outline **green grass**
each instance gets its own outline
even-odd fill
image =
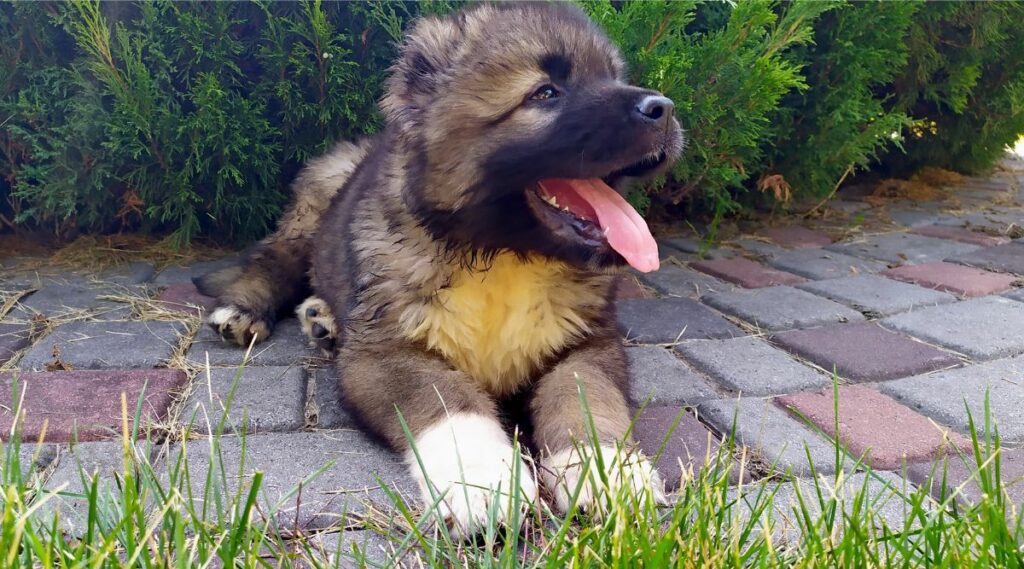
[[[658,507],[649,495],[623,491],[609,498],[607,512],[598,518],[576,510],[562,517],[544,506],[525,515],[523,532],[507,532],[494,521],[497,511],[490,511],[490,523],[476,544],[454,541],[434,523],[435,506],[418,510],[389,490],[394,508],[348,521],[350,528],[376,532],[387,544],[389,562],[374,540],[349,542],[340,547],[324,535],[296,532],[274,521],[278,509],[296,501],[300,487],[269,506],[261,497],[262,473],[251,473],[244,485],[230,483],[248,469],[226,472],[219,445],[225,431],[226,413],[215,426],[213,436],[187,440],[186,445],[208,445],[210,460],[190,465],[181,446],[171,447],[140,425],[141,403],[122,402],[124,418],[122,429],[123,468],[112,485],[81,473],[84,491],[72,493],[66,488],[43,490],[39,475],[21,476],[19,433],[3,433],[0,469],[0,567],[313,567],[392,566],[394,558],[410,566],[449,567],[851,567],[1024,567],[1024,533],[1018,513],[1005,495],[1000,466],[1000,440],[985,408],[984,428],[973,428],[973,454],[949,457],[970,466],[985,498],[968,506],[958,500],[959,487],[935,501],[927,492],[870,470],[836,444],[837,475],[800,481],[784,476],[736,485],[729,476],[736,449],[728,441],[675,497],[671,507]],[[77,536],[63,534],[64,520],[51,506],[58,500],[81,500],[84,521]],[[155,468],[147,458],[155,448],[167,452],[163,468]],[[894,523],[885,514],[895,508],[905,520]],[[935,483],[943,483],[945,468],[935,468]],[[512,504],[509,516],[518,516],[518,504]]]

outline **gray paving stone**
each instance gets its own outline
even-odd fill
[[[38,341],[19,361],[19,369],[42,371],[53,359],[54,346],[58,346],[61,361],[79,369],[152,368],[166,362],[180,341],[179,336],[185,332],[185,326],[179,322],[156,321],[122,321],[100,322],[76,321],[58,326],[53,332]]]
[[[340,569],[361,569],[367,567],[382,567],[427,566],[426,562],[415,563],[422,558],[417,550],[403,554],[399,560],[397,547],[405,540],[405,536],[395,535],[390,538],[372,530],[348,530],[339,532],[319,533],[309,539],[309,545],[313,552],[314,558],[322,562],[326,561],[322,566]]]
[[[787,251],[766,259],[766,263],[776,268],[790,272],[806,278],[818,280],[855,276],[862,274],[871,274],[883,271],[888,267],[881,262],[863,259],[833,251],[812,248]]]
[[[748,289],[782,285],[788,285],[805,282],[804,278],[782,271],[768,267],[761,263],[744,258],[708,260],[692,263],[691,267]]]
[[[704,378],[697,374],[665,348],[653,346],[627,348],[626,352],[630,375],[630,397],[637,405],[648,401],[650,405],[673,404],[693,404],[704,400],[718,398],[717,394]]]
[[[964,213],[953,219],[946,220],[943,224],[966,226],[970,228],[981,228],[994,234],[1005,235],[1012,226],[1021,227],[1024,222],[1024,209],[1007,207],[1003,206],[989,210]]]
[[[822,389],[831,385],[831,380],[812,368],[800,363],[784,352],[755,337],[746,337],[724,340],[697,340],[685,342],[675,347],[694,367],[734,392],[747,396],[779,395],[814,388]]]
[[[51,444],[19,443],[17,454],[19,470],[22,480],[27,480],[30,474],[46,468],[57,457],[57,445]],[[6,453],[13,443],[8,440],[0,441],[0,480],[12,480],[4,473],[7,465],[5,458]]]
[[[949,294],[873,275],[860,276],[803,283],[797,287],[844,304],[871,317],[880,317],[915,309],[953,302],[957,299]]]
[[[905,227],[909,228],[930,225],[950,221],[955,216],[934,211],[914,209],[896,209],[888,212],[889,217],[895,222]]]
[[[959,263],[999,272],[1011,273],[1024,276],[1024,242],[1016,241],[1008,244],[985,248],[983,250],[968,254],[959,254],[949,257],[947,261]]]
[[[761,328],[774,331],[815,326],[831,323],[858,321],[865,319],[860,313],[835,302],[789,286],[776,286],[756,289],[710,294],[702,298],[703,302],[723,312],[737,317]]]
[[[741,329],[706,307],[691,299],[675,298],[664,299],[634,299],[619,301],[617,307],[619,328],[628,341],[643,344],[658,344],[671,343],[684,339],[737,337],[745,334]]]
[[[978,250],[977,246],[948,240],[938,239],[907,233],[888,233],[868,236],[858,241],[830,245],[825,248],[833,251],[880,260],[894,264],[914,264],[942,260],[948,257]]]
[[[954,199],[964,208],[991,206],[994,200],[1010,198],[1009,192],[1005,189],[999,190],[994,189],[974,188],[972,189],[959,189],[954,195]]]
[[[305,371],[300,367],[247,367],[243,369],[219,368],[211,369],[209,375],[201,371],[195,380],[194,388],[183,409],[182,420],[188,421],[195,417],[192,427],[197,432],[207,434],[217,431],[221,420],[225,421],[222,433],[231,433],[243,430],[249,434],[279,431],[297,431],[303,429],[306,394],[306,382]],[[224,415],[230,398],[230,403],[225,420]]]
[[[17,256],[5,256],[0,257],[0,268],[5,269],[12,269],[24,261],[25,257]]]
[[[916,523],[909,515],[914,509],[901,495],[906,496],[913,492],[913,485],[895,473],[880,471],[871,473],[853,473],[843,478],[838,487],[833,476],[819,476],[817,481],[804,477],[788,481],[769,480],[730,490],[728,499],[737,501],[740,519],[748,519],[755,508],[762,512],[757,524],[761,531],[770,531],[777,546],[802,544],[805,523],[804,510],[816,521],[822,514],[822,505],[818,498],[819,489],[827,505],[836,500],[837,517],[854,516],[863,517],[865,508],[870,508],[874,514],[875,531],[882,535],[882,523],[892,532],[902,532],[909,526],[914,528]],[[925,510],[931,509],[926,503]],[[764,500],[772,500],[769,505]]]
[[[42,278],[37,272],[31,271],[11,271],[5,270],[0,272],[0,290],[5,291],[20,291],[40,288],[42,285]]]
[[[60,529],[69,535],[79,538],[86,533],[89,504],[83,496],[87,490],[82,481],[82,473],[86,473],[88,479],[96,476],[100,509],[121,497],[115,476],[124,476],[124,454],[122,442],[118,441],[97,442],[79,443],[71,447],[61,447],[56,467],[44,484],[44,493],[50,497],[39,510],[37,520],[51,520],[54,514],[60,515]],[[139,460],[150,461],[149,446],[140,442],[135,445],[135,457]],[[149,463],[159,469],[160,460],[154,460]]]
[[[696,299],[711,292],[735,290],[734,286],[709,275],[673,264],[663,264],[659,270],[641,275],[643,281],[663,295],[691,298]]]
[[[697,238],[693,237],[673,237],[659,240],[659,244],[663,245],[669,249],[673,249],[687,254],[700,255],[705,259],[710,259],[731,258],[737,256],[736,252],[732,250],[721,248],[711,248],[704,250],[704,242]]]
[[[962,182],[955,187],[953,191],[976,190],[983,190],[999,192],[1007,192],[1013,189],[1014,182],[1012,176],[996,172],[992,176],[984,178],[978,177],[965,177]]]
[[[152,279],[156,272],[153,264],[146,262],[133,262],[103,271],[96,276],[96,280],[125,285],[130,285],[146,283]]]
[[[307,337],[302,333],[300,325],[295,318],[278,321],[270,338],[253,346],[251,356],[248,365],[261,366],[288,366],[299,365],[307,359],[315,356],[316,352],[309,347]],[[203,325],[186,355],[187,360],[205,366],[208,354],[210,366],[238,366],[243,362],[247,349],[225,341],[209,326]]]
[[[660,242],[658,243],[659,259],[663,267],[668,264],[673,260],[683,263],[699,260],[700,257],[696,254],[684,252]],[[643,274],[637,271],[636,274],[639,275]]]
[[[29,320],[36,312],[50,319],[81,311],[89,311],[94,318],[104,320],[125,320],[131,316],[130,305],[100,298],[125,293],[124,289],[106,288],[99,284],[81,279],[74,279],[67,281],[53,281],[48,279],[42,283],[42,288],[19,300],[19,304],[12,312],[12,316]]]
[[[683,237],[672,237],[659,240],[659,244],[682,252],[693,254],[698,254],[701,250],[703,245],[702,241],[695,237],[681,236]]]
[[[768,259],[776,255],[786,252],[787,249],[769,242],[755,239],[742,239],[733,242],[733,244],[752,254],[756,257],[762,260]]]
[[[7,323],[0,321],[0,366],[2,366],[10,360],[21,350],[28,346],[30,342],[32,328],[30,324],[21,324]]]
[[[229,255],[218,259],[198,262],[188,265],[171,265],[162,269],[151,282],[156,285],[165,285],[192,282],[192,279],[223,268],[240,264],[241,260],[239,255]]]
[[[737,444],[749,447],[760,460],[777,472],[789,471],[798,476],[812,475],[812,469],[807,457],[808,450],[814,466],[813,472],[827,474],[835,472],[835,447],[831,442],[808,429],[804,424],[788,415],[769,399],[740,398],[729,400],[707,401],[698,406],[699,418],[711,426],[726,439],[735,427]]]
[[[962,301],[955,304],[930,308],[891,317],[882,321],[883,325],[949,348],[980,360],[994,359],[1024,353],[1024,304],[998,296],[991,296]]]
[[[988,397],[992,421],[997,428],[1004,442],[1024,442],[1024,414],[1020,413],[1024,405],[1024,357],[1016,357],[880,383],[879,390],[943,424],[947,425],[969,436],[968,414],[966,409],[970,409],[979,432],[984,432],[986,393]]]
[[[353,417],[344,406],[340,390],[336,368],[330,366],[310,369],[308,373],[305,418],[306,425],[313,428],[332,429],[357,426]]]
[[[361,433],[353,430],[338,430],[296,433],[273,433],[246,437],[244,447],[239,437],[224,437],[220,439],[220,458],[228,479],[217,486],[229,496],[237,495],[241,483],[247,490],[254,470],[264,471],[264,477],[259,499],[261,510],[269,515],[273,512],[278,523],[286,528],[318,529],[335,526],[344,519],[346,514],[365,514],[369,502],[379,509],[389,509],[392,503],[380,486],[380,481],[398,490],[408,503],[417,503],[418,491],[399,456],[373,442]],[[210,445],[204,440],[194,440],[187,443],[187,455],[197,507],[202,507],[203,492],[209,460]],[[295,493],[302,481],[322,468],[327,468],[316,477],[303,483],[301,497]],[[175,461],[179,451],[175,448],[170,454],[170,463]],[[242,480],[236,475],[240,472],[244,473]],[[218,507],[211,501],[209,509]]]

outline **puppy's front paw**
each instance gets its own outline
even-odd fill
[[[219,305],[207,318],[207,323],[226,340],[246,348],[254,341],[258,343],[263,341],[270,337],[273,329],[273,322],[268,318],[261,317],[254,312],[233,304]]]
[[[325,356],[330,356],[333,352],[337,335],[337,330],[334,317],[326,302],[318,297],[312,295],[299,305],[296,311],[302,330],[310,339],[310,343],[321,350]]]
[[[545,457],[540,468],[540,476],[544,486],[554,495],[556,508],[563,513],[568,512],[574,496],[578,493],[577,502],[580,509],[597,514],[603,513],[621,492],[627,491],[637,496],[641,503],[645,492],[649,492],[656,503],[667,504],[662,479],[651,463],[637,451],[633,452],[610,446],[602,446],[597,449],[601,454],[600,464],[591,447],[582,448],[583,457],[576,448],[567,449]],[[601,467],[602,463],[604,472],[602,476]]]
[[[457,414],[430,427],[416,437],[416,451],[409,450],[406,457],[413,475],[420,487],[425,503],[431,505],[440,497],[438,509],[448,525],[450,535],[455,539],[469,539],[485,528],[493,508],[497,521],[506,526],[512,523],[510,517],[516,504],[521,514],[533,505],[537,498],[537,486],[531,473],[498,422],[491,418],[474,414]]]

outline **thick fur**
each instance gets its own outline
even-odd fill
[[[530,190],[545,178],[602,178],[615,187],[625,187],[632,177],[654,175],[681,152],[682,134],[674,118],[655,120],[637,113],[638,100],[656,93],[626,84],[622,60],[607,38],[577,9],[567,4],[481,5],[444,19],[427,18],[414,25],[390,76],[382,106],[388,123],[383,133],[356,145],[340,145],[330,154],[309,164],[295,183],[296,199],[279,226],[230,283],[215,275],[199,283],[220,300],[209,321],[228,339],[243,345],[271,334],[275,316],[301,302],[307,273],[316,296],[297,310],[308,334],[329,330],[317,344],[335,351],[344,398],[368,427],[399,451],[410,449],[396,410],[431,456],[423,473],[442,495],[460,492],[452,487],[453,449],[473,459],[471,484],[477,488],[508,487],[509,459],[477,461],[511,447],[508,434],[488,428],[486,436],[467,433],[466,425],[497,424],[502,401],[527,396],[533,440],[540,451],[547,489],[558,496],[557,480],[586,471],[568,462],[575,441],[587,436],[577,388],[582,384],[605,455],[624,442],[629,423],[624,352],[614,324],[613,271],[624,262],[603,240],[584,239],[547,210]],[[445,502],[457,534],[472,533],[479,526],[464,504]],[[628,470],[625,479],[660,485],[645,459],[611,461]],[[532,96],[548,84],[559,94],[551,99]],[[522,491],[533,489],[533,475],[523,470]]]
[[[290,310],[310,292],[307,274],[309,270],[313,236],[319,231],[321,218],[339,191],[365,156],[370,140],[355,144],[344,142],[338,144],[327,154],[308,163],[293,183],[294,200],[280,220],[277,231],[267,238],[249,255],[241,269],[233,267],[198,278],[195,284],[203,294],[218,297],[218,305],[207,321],[227,339],[243,346],[264,340],[270,336],[277,318],[284,312]]]

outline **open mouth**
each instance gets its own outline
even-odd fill
[[[659,167],[667,158],[662,154],[651,157],[601,178],[576,179],[558,178],[541,180],[531,192],[535,195],[545,216],[555,223],[570,229],[585,243],[593,247],[606,246],[614,250],[633,267],[642,272],[658,270],[659,264],[657,245],[645,221],[622,196],[612,188],[609,182],[623,176],[641,176]]]
[[[667,155],[664,151],[656,154],[645,156],[643,159],[627,167],[617,170],[602,178],[608,185],[614,185],[614,182],[623,178],[632,177],[643,177],[653,172],[662,166],[667,161]]]

